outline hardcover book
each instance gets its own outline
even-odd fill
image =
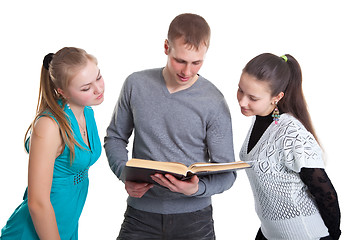
[[[184,180],[188,179],[194,175],[201,176],[211,174],[215,174],[249,168],[250,166],[248,163],[241,161],[225,163],[195,163],[189,166],[176,162],[165,162],[132,158],[127,162],[123,172],[123,176],[126,181],[143,182],[152,183],[156,183],[150,177],[156,173],[165,174],[170,174],[180,180]]]

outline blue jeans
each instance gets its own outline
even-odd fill
[[[178,214],[160,214],[141,211],[128,206],[124,216],[125,218],[122,224],[120,232],[117,240],[143,240],[141,239],[153,240],[158,239],[163,240],[180,240],[184,239],[191,240],[214,240],[215,238],[214,227],[212,215],[212,207],[211,205],[203,209],[195,212]]]

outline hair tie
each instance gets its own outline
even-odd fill
[[[288,60],[288,58],[284,55],[280,57],[283,58],[286,63]]]
[[[43,63],[43,67],[47,70],[49,70],[49,65],[52,60],[52,59],[54,55],[54,53],[51,53],[47,54],[44,58]]]

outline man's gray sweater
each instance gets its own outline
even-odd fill
[[[220,91],[210,82],[201,76],[192,86],[187,89],[171,94],[167,88],[162,73],[162,68],[133,73],[125,81],[108,128],[104,146],[110,167],[117,177],[121,179],[121,173],[128,159],[127,145],[134,129],[132,157],[137,158],[161,161],[180,162],[188,166],[196,162],[230,162],[235,160],[234,155],[231,116],[224,97]],[[154,186],[141,198],[128,197],[127,203],[132,207],[144,211],[165,214],[183,213],[196,211],[204,208],[211,204],[211,196],[229,189],[236,179],[236,172],[230,172],[201,177],[199,183],[199,189],[194,195],[190,196],[172,192],[166,188]]]

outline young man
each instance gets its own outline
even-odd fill
[[[122,171],[128,159],[127,148],[128,140],[134,129],[134,139],[132,157],[151,160],[183,163],[187,166],[195,162],[229,162],[234,160],[232,128],[230,112],[222,93],[210,82],[198,74],[208,49],[210,38],[210,29],[206,21],[200,16],[193,14],[181,14],[171,22],[168,33],[168,38],[165,42],[164,51],[168,58],[166,66],[162,68],[146,70],[132,74],[126,79],[105,137],[105,148],[110,167],[117,177],[125,182],[125,187],[129,195],[127,202],[128,206],[118,239],[215,239],[212,215],[211,196],[229,189],[233,184],[236,178],[236,172],[216,174],[199,178],[195,176],[187,181],[181,181],[168,174],[164,175],[156,174],[151,177],[160,185],[124,181],[121,176]]]

